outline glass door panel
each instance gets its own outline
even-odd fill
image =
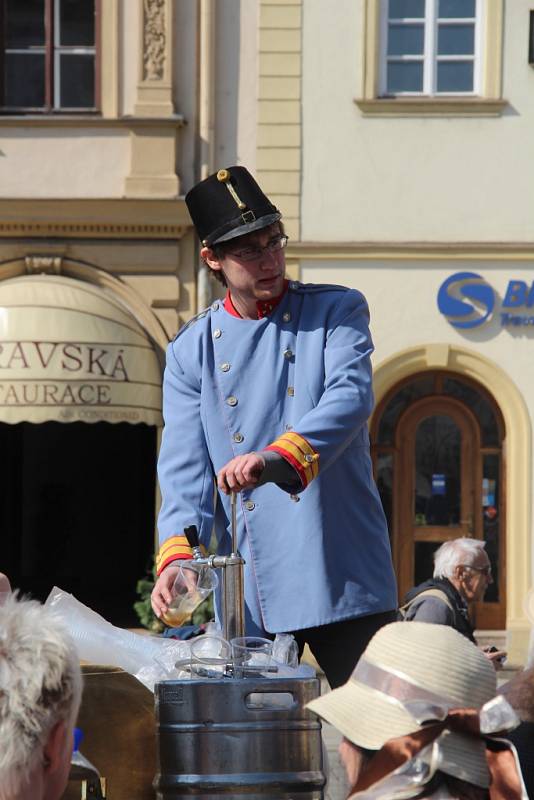
[[[454,420],[446,416],[436,415],[422,420],[417,428],[415,443],[415,483],[414,526],[458,525],[460,520],[461,496],[461,477],[460,473],[461,453],[461,432]]]

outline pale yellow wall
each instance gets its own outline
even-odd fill
[[[306,260],[301,262],[301,279],[306,282],[328,282],[359,288],[367,297],[371,314],[371,327],[374,343],[375,392],[377,403],[399,380],[426,369],[449,369],[476,379],[491,392],[502,411],[506,427],[507,559],[507,626],[508,644],[514,664],[522,664],[528,647],[529,624],[523,606],[526,595],[532,584],[532,523],[534,488],[532,465],[532,421],[534,417],[534,374],[531,368],[534,350],[534,328],[502,328],[496,315],[489,324],[463,333],[450,325],[437,309],[437,293],[442,282],[453,273],[466,270],[482,275],[502,299],[510,279],[524,280],[530,287],[534,278],[534,257],[529,260],[417,260],[409,258],[394,260],[349,259],[345,260]]]
[[[196,84],[193,78],[197,70],[196,51],[176,47],[177,41],[196,41],[196,3],[177,4],[172,0],[107,0],[102,4],[101,97],[101,114],[62,114],[55,117],[40,115],[0,117],[0,149],[2,161],[2,177],[0,197],[101,198],[135,197],[140,198],[173,198],[180,194],[179,172],[181,165],[194,163],[195,147]],[[183,126],[181,106],[187,108],[189,125]],[[191,78],[178,83],[176,77],[185,73]],[[179,24],[181,39],[176,35]]]
[[[260,0],[259,38],[259,85],[257,171],[259,181],[274,203],[283,213],[286,230],[291,239],[298,240],[301,235],[300,215],[301,159],[301,80],[302,20],[305,13],[301,0]]]
[[[259,0],[250,0],[241,4],[240,39],[240,58],[241,64],[237,103],[239,114],[239,122],[237,132],[237,162],[245,165],[254,173],[256,169],[258,122],[259,62],[258,37],[260,8]]]
[[[487,118],[425,117],[422,113],[398,118],[367,118],[353,102],[361,90],[364,0],[339,0],[329,5],[327,25],[323,0],[306,0],[303,16],[303,155],[302,240],[332,241],[524,241],[533,239],[534,161],[531,156],[532,132],[534,128],[534,71],[527,63],[527,38],[530,3],[524,0],[505,3],[503,78],[503,97],[509,101],[501,116]]]
[[[6,198],[119,197],[123,195],[124,177],[128,172],[130,148],[127,131],[103,129],[68,129],[51,126],[46,128],[3,126],[0,118],[0,147],[2,167],[2,178],[0,182],[0,197]]]
[[[199,67],[198,38],[195,32],[198,24],[198,15],[200,4],[195,0],[184,0],[175,3],[174,32],[173,97],[176,110],[183,114],[187,122],[186,126],[180,131],[177,152],[177,172],[180,178],[181,190],[183,194],[193,184],[195,173],[195,160],[198,155],[198,75]]]
[[[120,113],[133,115],[136,99],[136,88],[138,72],[138,61],[140,34],[140,15],[138,11],[136,0],[120,0],[120,31],[119,35],[120,47]]]

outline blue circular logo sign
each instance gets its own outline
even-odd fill
[[[493,289],[480,275],[470,272],[459,272],[446,279],[439,288],[437,300],[439,310],[448,320],[451,325],[457,328],[468,329],[480,326],[488,319],[494,310],[495,296]]]

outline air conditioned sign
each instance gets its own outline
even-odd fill
[[[438,290],[437,302],[439,311],[454,328],[466,330],[477,328],[496,318],[502,327],[534,326],[534,281],[531,285],[522,280],[512,279],[506,285],[502,302],[496,289],[482,276],[473,272],[458,272],[446,279]]]

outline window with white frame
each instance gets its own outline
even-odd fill
[[[96,43],[98,0],[0,0],[0,113],[33,112],[92,111],[96,109],[97,70]]]
[[[476,95],[479,91],[481,13],[484,0],[382,0],[381,29],[381,46],[380,95],[384,97],[391,96],[446,96]]]

